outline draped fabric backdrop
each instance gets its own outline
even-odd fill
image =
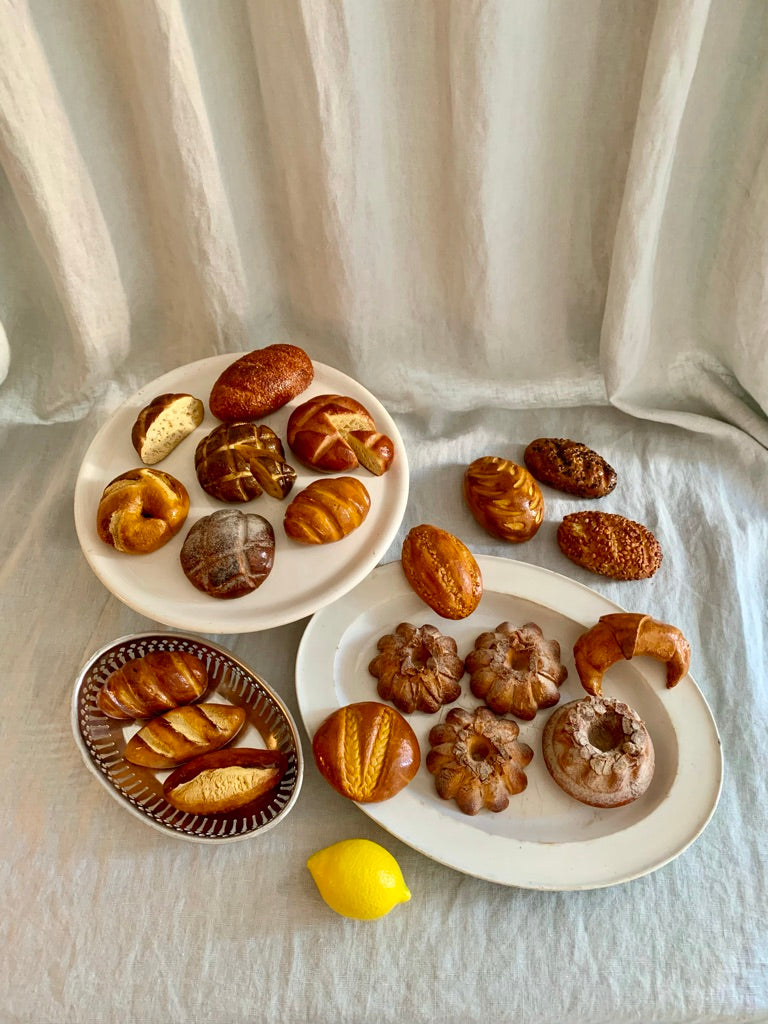
[[[736,426],[768,445],[768,293],[768,6],[761,0],[583,0],[571,3],[375,0],[210,2],[195,0],[5,0],[0,6],[0,356],[4,422],[72,419],[110,396],[110,385],[139,384],[133,368],[154,373],[203,356],[288,339],[310,342],[313,356],[355,373],[397,411],[547,405],[612,404],[627,412],[709,431]]]
[[[0,1024],[655,1024],[766,1021],[768,1012],[768,673],[768,0],[0,0],[0,622],[4,625],[0,725]],[[293,672],[306,621],[213,638],[272,684],[298,721],[306,760],[302,792],[286,822],[251,841],[212,847],[163,836],[126,813],[86,770],[73,739],[68,709],[78,672],[95,650],[126,634],[157,630],[157,624],[121,601],[92,573],[74,533],[73,490],[85,453],[115,408],[163,373],[214,354],[245,351],[286,340],[364,384],[394,414],[410,469],[407,511],[382,561],[397,560],[409,528],[430,522],[460,536],[475,554],[497,556],[513,584],[522,561],[594,589],[617,606],[675,624],[692,643],[691,671],[720,729],[725,766],[722,796],[706,831],[680,808],[693,845],[650,874],[601,890],[548,892],[498,885],[452,869],[387,833],[320,778],[300,716]],[[620,483],[598,506],[646,524],[660,540],[665,558],[653,579],[626,582],[595,575],[565,559],[555,540],[559,520],[585,503],[546,487],[542,529],[524,545],[502,542],[475,523],[461,496],[464,467],[484,454],[522,461],[525,444],[542,435],[584,440],[616,467]],[[329,911],[308,876],[306,858],[326,845],[352,837],[373,839],[396,855],[414,898],[378,922],[349,921]],[[638,834],[638,856],[657,820],[649,812]],[[562,696],[581,694],[572,660]]]

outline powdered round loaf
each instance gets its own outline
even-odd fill
[[[275,542],[273,528],[264,517],[230,508],[219,510],[195,523],[187,535],[180,553],[181,566],[186,576],[197,589],[216,598],[228,599],[240,597],[253,591],[263,584],[273,567]]]

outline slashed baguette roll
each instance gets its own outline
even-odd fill
[[[152,720],[130,739],[123,753],[124,758],[131,763],[151,768],[162,769],[174,767],[197,756],[217,750],[225,745],[237,735],[245,721],[245,712],[242,708],[216,703],[203,703],[174,709]]]
[[[233,748],[215,752],[197,757],[178,768],[167,778],[163,786],[164,795],[170,804],[180,810],[195,814],[209,814],[226,813],[246,806],[275,789],[288,769],[288,758],[281,751],[250,748]]]

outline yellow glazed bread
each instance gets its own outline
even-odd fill
[[[242,708],[218,703],[202,703],[173,709],[151,721],[128,741],[122,756],[131,763],[155,769],[171,768],[195,757],[219,749],[231,741],[241,729],[245,721],[245,712]]]
[[[174,477],[157,469],[139,468],[120,475],[109,483],[102,494],[97,511],[97,534],[103,542],[121,552],[131,554],[148,554],[168,543],[181,529],[188,515],[190,504],[188,492],[183,484]]]
[[[519,543],[529,540],[536,534],[544,518],[544,500],[539,486],[529,471],[509,460],[487,455],[472,462],[465,471],[463,484],[465,500],[474,518],[487,532],[508,542]]]

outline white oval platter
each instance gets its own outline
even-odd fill
[[[665,665],[649,657],[639,657],[611,666],[603,680],[603,692],[631,704],[646,722],[654,743],[657,764],[651,786],[641,798],[623,808],[591,808],[567,796],[548,775],[541,752],[541,733],[552,709],[540,710],[533,722],[520,722],[520,740],[532,746],[535,756],[527,769],[528,785],[500,814],[483,811],[472,817],[462,814],[454,802],[440,799],[425,765],[429,731],[451,707],[472,708],[482,703],[471,694],[468,675],[463,677],[461,698],[434,716],[418,712],[407,716],[419,740],[423,760],[418,773],[406,788],[389,801],[357,805],[395,837],[436,861],[467,874],[501,884],[541,890],[574,890],[604,887],[628,881],[654,871],[678,856],[702,833],[719,800],[723,769],[720,739],[709,705],[689,673],[671,690],[665,686]],[[458,622],[441,619],[417,597],[405,579],[399,560],[378,567],[359,586],[313,616],[301,640],[296,667],[297,696],[304,724],[310,739],[324,718],[338,707],[360,700],[377,700],[376,681],[367,671],[379,638],[405,620],[420,625],[429,622],[457,640],[459,655],[465,658],[480,633],[508,620],[519,626],[532,620],[559,643],[569,676],[561,688],[560,704],[586,696],[573,664],[572,647],[577,637],[605,614],[624,610],[588,587],[541,567],[497,557],[477,556],[484,583],[483,598],[472,616]]]

